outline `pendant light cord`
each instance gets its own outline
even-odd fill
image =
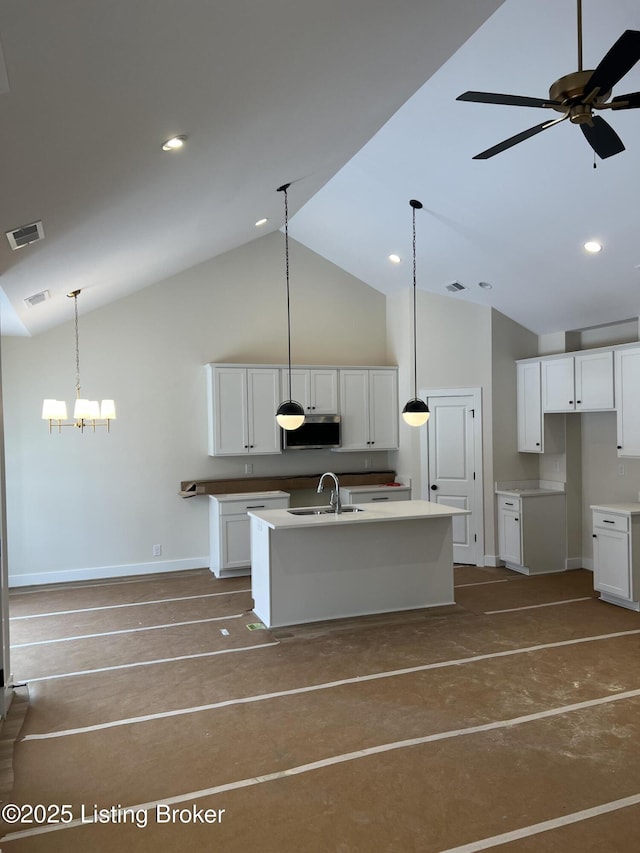
[[[79,348],[79,330],[78,307],[78,300],[77,298],[80,291],[76,291],[71,294],[74,299],[75,332],[75,343],[76,365],[76,397],[80,399],[80,393],[81,389],[80,382],[80,371]]]
[[[414,355],[414,399],[417,399],[417,329],[416,306],[416,207],[412,205],[413,237],[412,247],[413,255],[413,333]]]
[[[289,401],[292,400],[291,355],[291,329],[290,306],[290,286],[289,263],[288,215],[288,196],[287,191],[290,185],[289,183],[277,188],[284,193],[285,231],[285,269],[287,302],[287,329],[288,351],[288,373]]]

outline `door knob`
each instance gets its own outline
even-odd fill
[[[438,488],[438,486],[434,484],[435,485],[431,485],[431,490],[437,490]]]

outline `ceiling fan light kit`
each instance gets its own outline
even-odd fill
[[[601,117],[594,114],[594,110],[605,110],[635,109],[640,107],[640,92],[617,96],[609,101],[613,88],[640,59],[640,31],[626,30],[613,45],[594,70],[582,70],[582,0],[577,0],[578,56],[578,70],[561,77],[550,86],[548,99],[506,94],[468,91],[458,96],[457,100],[484,103],[552,109],[561,113],[562,117],[541,123],[509,138],[476,155],[473,159],[488,159],[541,132],[567,119],[572,123],[579,125],[585,138],[595,153],[603,160],[624,151],[625,147],[615,130]]]

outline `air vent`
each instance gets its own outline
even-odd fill
[[[50,297],[50,292],[47,290],[45,290],[28,297],[23,300],[28,306],[32,307],[41,303],[49,299]]]
[[[446,289],[449,291],[455,293],[468,289],[458,281],[454,281],[446,285]]]
[[[40,240],[44,238],[44,233],[42,221],[38,221],[33,223],[21,226],[19,228],[6,232],[7,239],[12,249],[16,250],[30,244]]]

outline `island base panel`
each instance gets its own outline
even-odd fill
[[[384,522],[379,524],[341,525],[299,529],[273,529],[258,519],[252,520],[252,589],[255,613],[268,628],[341,618],[454,604],[451,517]]]

